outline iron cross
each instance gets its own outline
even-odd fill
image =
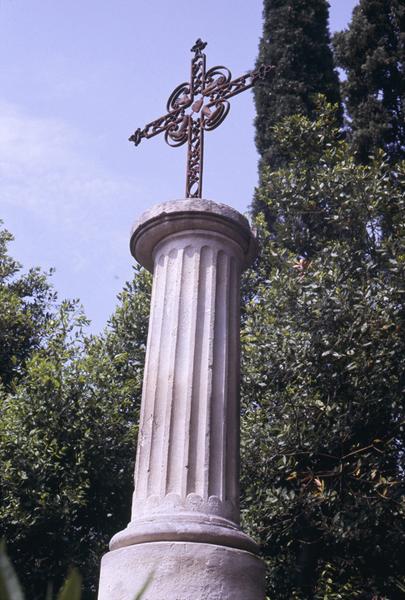
[[[230,109],[229,99],[234,96],[252,87],[258,79],[264,79],[267,74],[274,67],[263,65],[233,80],[231,73],[225,66],[216,66],[206,71],[206,56],[203,51],[207,45],[199,38],[191,50],[194,54],[191,63],[191,73],[190,82],[182,83],[175,88],[167,102],[167,114],[147,124],[141,131],[139,127],[129,139],[138,146],[143,138],[149,139],[163,132],[168,144],[173,147],[178,147],[188,142],[186,185],[186,197],[202,198],[203,149],[204,137],[204,131],[211,131],[220,125],[226,117]]]

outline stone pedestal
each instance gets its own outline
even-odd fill
[[[154,273],[147,347],[131,521],[127,528],[112,537],[109,553],[102,558],[99,600],[132,600],[152,571],[154,576],[142,600],[262,600],[264,596],[264,565],[258,557],[256,543],[239,529],[239,296],[241,271],[249,265],[256,252],[255,242],[246,219],[230,207],[198,199],[186,199],[162,204],[145,213],[134,226],[131,242],[131,252],[138,262]]]

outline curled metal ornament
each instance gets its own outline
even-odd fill
[[[218,127],[224,120],[228,114],[230,109],[230,104],[227,100],[223,100],[215,104],[213,109],[206,107],[206,112],[203,112],[202,126],[205,131],[211,131]]]
[[[257,79],[262,80],[266,79],[267,75],[273,71],[274,71],[275,67],[272,65],[261,64],[252,74],[253,78]]]
[[[190,84],[186,82],[176,87],[171,94],[167,102],[167,111],[171,112],[180,108],[187,108],[191,104],[192,100],[190,93]]]
[[[165,135],[165,139],[166,143],[172,147],[178,147],[182,145],[187,142],[188,138],[189,124],[190,117],[184,114],[166,128]]]
[[[208,70],[205,76],[205,80],[204,95],[206,96],[210,95],[213,91],[231,81],[232,74],[229,69],[223,66],[219,65],[212,68]]]

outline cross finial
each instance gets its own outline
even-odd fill
[[[231,72],[226,67],[216,66],[206,71],[206,57],[203,51],[207,44],[199,38],[191,49],[195,54],[191,62],[191,75],[190,82],[185,82],[176,87],[167,101],[167,114],[147,124],[141,131],[139,127],[129,139],[137,146],[143,138],[148,139],[163,132],[167,144],[176,147],[188,142],[186,188],[186,197],[202,197],[203,147],[204,137],[204,131],[211,131],[220,125],[226,117],[230,109],[229,99],[234,96],[252,87],[258,80],[266,78],[273,67],[261,64],[257,69],[232,80]]]
[[[191,51],[196,53],[196,56],[201,56],[202,52],[205,48],[207,45],[207,43],[202,41],[201,38],[198,38],[196,42],[192,48],[191,47]]]

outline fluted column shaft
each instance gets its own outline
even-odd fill
[[[220,515],[237,522],[239,497],[239,401],[238,394],[239,372],[239,298],[241,251],[237,244],[221,234],[207,236],[206,232],[188,231],[170,237],[161,242],[155,253],[154,278],[135,477],[135,488],[132,518],[137,519],[141,514],[173,510],[191,510]]]

